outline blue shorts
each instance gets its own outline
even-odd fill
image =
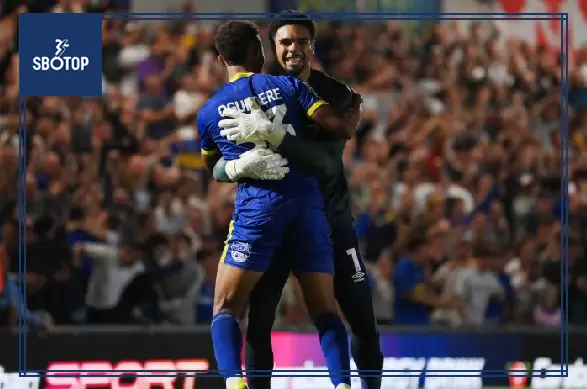
[[[290,252],[295,260],[288,265],[294,273],[312,272],[334,274],[333,251],[330,236],[331,230],[323,209],[313,204],[309,205],[305,201],[282,197],[271,193],[265,195],[250,198],[237,198],[233,218],[231,222],[221,261],[228,265],[256,272],[265,272],[274,260],[287,260],[275,256],[277,251],[283,248]]]
[[[335,222],[331,224],[331,240],[333,247],[333,260],[335,271],[335,284],[340,286],[340,294],[365,295],[360,289],[366,284],[368,290],[370,290],[369,282],[365,265],[360,250],[359,243],[353,220]],[[299,257],[300,252],[289,249],[291,238],[297,239],[294,235],[287,234],[285,245],[277,252],[277,258],[269,271],[267,275],[274,279],[280,278],[284,281],[280,284],[275,288],[281,290],[285,284],[290,271],[288,265],[304,259]]]
[[[378,339],[378,334],[373,306],[370,302],[372,301],[372,294],[371,287],[359,248],[359,244],[353,221],[349,217],[349,220],[339,220],[331,223],[335,270],[334,279],[334,285],[335,295],[342,312],[354,335],[364,340]],[[297,257],[298,253],[288,250],[287,244],[277,254],[277,258],[266,273],[261,278],[255,287],[250,298],[249,328],[254,328],[254,331],[270,332],[274,322],[276,309],[281,298],[283,289],[290,274],[289,264],[294,263],[301,258]]]

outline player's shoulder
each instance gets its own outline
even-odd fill
[[[222,105],[221,100],[221,96],[218,94],[222,91],[218,91],[205,102],[200,108],[198,112],[197,119],[197,124],[199,128],[207,126],[208,124],[217,120],[220,115],[218,111],[218,107]]]
[[[327,82],[335,84],[344,84],[343,82],[324,72],[319,70],[315,69],[312,68],[310,73],[309,80],[310,81],[314,81]]]
[[[260,74],[255,76],[258,78],[256,79],[262,82],[283,86],[291,87],[295,85],[296,78],[292,76],[282,75]]]
[[[309,81],[311,85],[318,84],[323,84],[326,86],[336,88],[343,88],[346,90],[353,90],[346,83],[328,74],[318,70],[312,69],[310,74]]]
[[[288,84],[292,89],[292,91],[299,93],[306,90],[310,92],[315,95],[319,96],[319,95],[309,82],[301,78],[287,75],[277,76],[282,78],[284,82],[288,83]]]
[[[210,96],[206,102],[201,107],[200,111],[211,112],[218,112],[218,107],[230,101],[237,99],[238,95],[235,95],[233,88],[231,88],[229,82],[221,87],[214,93]]]
[[[208,99],[206,103],[201,108],[207,107],[208,109],[224,102],[228,99],[231,99],[232,95],[228,82],[214,92]]]
[[[200,108],[197,115],[198,119],[198,123],[203,122],[209,120],[213,114],[213,113],[217,112],[217,107],[216,109],[217,102],[211,99],[208,99]]]
[[[346,108],[352,104],[353,96],[354,92],[350,86],[343,82],[323,72],[313,69],[312,70],[309,79],[309,83],[319,95],[326,99],[331,104],[339,108]]]
[[[217,99],[215,99],[212,97],[211,97],[200,107],[199,112],[200,114],[204,114],[208,113],[213,106],[216,105],[217,101]]]
[[[270,89],[277,88],[280,90],[280,94],[287,99],[292,99],[296,94],[299,88],[298,84],[299,80],[295,77],[292,76],[282,75],[258,74],[253,78],[253,82],[255,86],[255,89]]]

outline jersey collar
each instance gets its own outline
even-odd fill
[[[241,78],[252,76],[255,73],[249,72],[237,72],[229,81],[229,82],[233,82]]]

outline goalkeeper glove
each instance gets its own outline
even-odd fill
[[[219,121],[219,127],[222,128],[220,134],[228,139],[237,143],[245,143],[259,141],[266,141],[276,149],[282,142],[288,129],[292,125],[284,124],[273,124],[267,117],[254,98],[251,105],[251,112],[247,114],[235,109],[229,108],[224,109],[222,115],[226,118]]]
[[[240,155],[238,159],[226,162],[225,171],[231,181],[237,181],[242,178],[247,178],[259,180],[282,180],[289,171],[287,165],[288,161],[279,154],[275,153],[271,150],[263,148],[255,148]]]

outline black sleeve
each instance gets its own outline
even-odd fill
[[[312,70],[309,80],[309,83],[312,87],[324,100],[337,109],[345,109],[351,106],[353,102],[355,93],[349,86],[337,80],[322,72],[316,70]]]
[[[327,179],[336,175],[339,171],[339,167],[337,163],[337,159],[332,156],[328,142],[319,141],[297,136],[286,134],[278,150],[285,157],[303,170],[312,175],[323,179]]]

